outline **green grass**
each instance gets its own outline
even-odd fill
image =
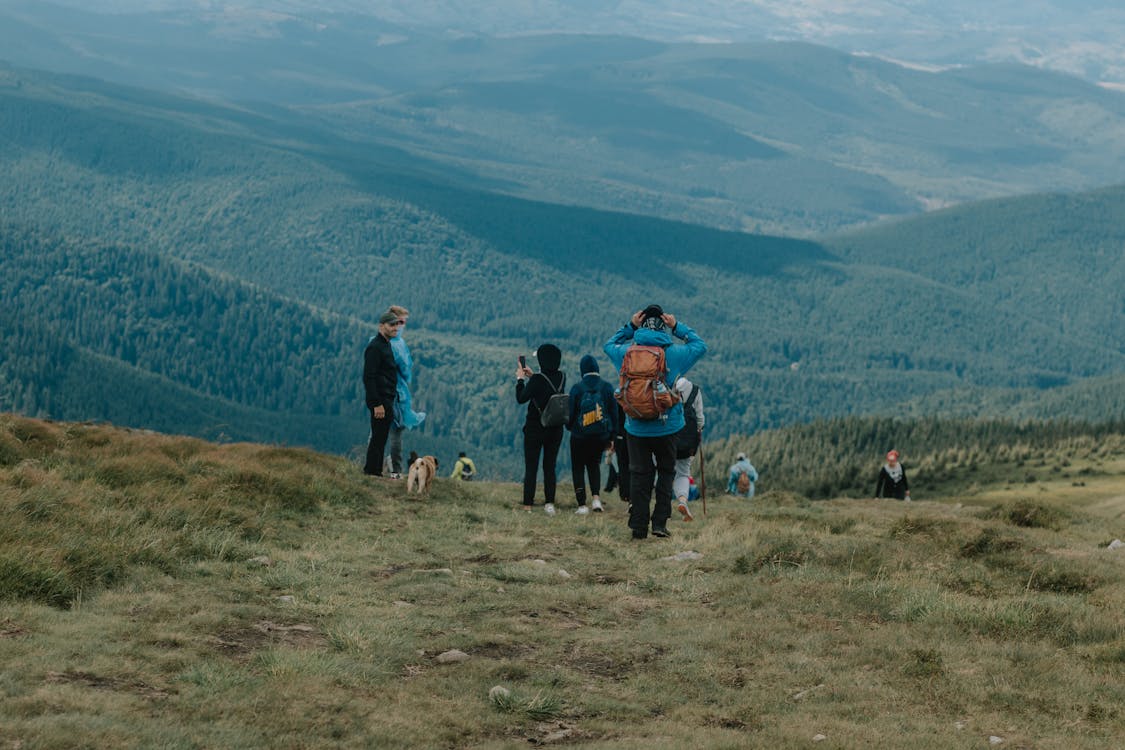
[[[559,516],[520,512],[517,485],[439,481],[425,500],[405,496],[402,484],[368,480],[348,461],[304,451],[253,445],[215,445],[181,438],[0,417],[0,442],[13,457],[0,466],[0,653],[0,747],[512,748],[546,744],[596,748],[807,747],[822,733],[825,747],[980,747],[996,734],[1011,748],[1112,747],[1125,729],[1123,558],[1104,547],[1124,516],[1125,475],[1108,463],[1094,486],[1051,485],[1030,500],[1000,481],[993,492],[914,503],[845,499],[813,502],[787,492],[767,492],[749,503],[715,496],[693,524],[674,522],[672,540],[630,541],[622,504],[610,495],[606,514],[575,517],[566,485],[560,487]],[[455,648],[470,656],[447,664],[438,656]],[[689,549],[703,556],[688,560],[667,559]]]

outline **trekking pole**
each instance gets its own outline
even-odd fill
[[[705,464],[703,446],[701,435],[700,437],[699,447],[700,467],[700,497],[702,504],[704,517],[707,515],[706,496]]]

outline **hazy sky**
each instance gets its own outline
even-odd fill
[[[1125,3],[1115,0],[770,0],[403,0],[53,0],[57,3],[94,11],[131,12],[177,11],[203,17],[217,26],[275,23],[290,15],[312,21],[337,13],[361,14],[432,33],[507,35],[550,32],[623,34],[665,40],[713,42],[735,42],[768,39],[803,40],[907,62],[934,65],[953,65],[980,62],[1014,61],[1065,71],[1097,81],[1125,84]],[[22,6],[28,14],[47,3],[33,0],[0,0],[0,9]]]

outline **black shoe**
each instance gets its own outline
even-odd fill
[[[648,535],[646,531],[642,530],[632,530],[632,538],[636,540],[643,539],[647,538]]]
[[[652,536],[660,538],[670,538],[671,534],[666,527],[662,526],[654,526],[652,529]]]

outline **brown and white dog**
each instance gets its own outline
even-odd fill
[[[417,458],[409,467],[406,489],[408,493],[414,492],[418,494],[428,493],[437,470],[438,460],[433,456],[428,455]]]

